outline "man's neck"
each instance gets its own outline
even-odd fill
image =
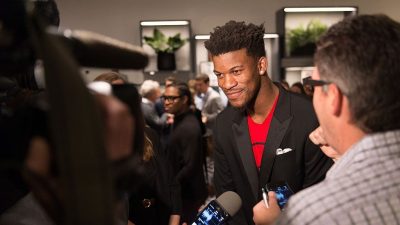
[[[330,117],[327,124],[325,125],[329,130],[325,131],[330,140],[327,142],[332,144],[331,145],[338,153],[342,155],[348,151],[351,147],[362,139],[366,134],[352,119],[352,115],[347,97],[344,96],[341,110],[337,112],[337,113],[334,117]]]
[[[206,95],[209,89],[209,87],[208,87],[202,92],[205,96]]]
[[[341,155],[345,154],[352,146],[358,142],[367,134],[357,127],[353,126],[348,126],[342,129],[341,130],[341,135],[338,134],[338,137],[342,137],[341,140],[337,140],[335,148]]]
[[[184,114],[190,110],[189,106],[182,106],[183,108],[177,112],[175,113],[175,117],[179,117],[179,116]]]
[[[262,123],[265,119],[271,110],[273,106],[275,100],[279,93],[279,88],[276,86],[270,81],[263,81],[260,88],[259,93],[257,93],[256,99],[253,108],[248,109],[248,112],[254,122],[258,123]]]

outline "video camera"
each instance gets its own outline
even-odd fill
[[[58,25],[59,20],[46,18],[46,15],[58,15],[58,11],[53,0],[32,1],[24,0],[0,0],[0,141],[2,145],[0,153],[0,174],[4,175],[11,171],[21,169],[30,139],[36,135],[43,136],[49,141],[54,153],[55,162],[53,166],[54,173],[60,176],[66,192],[66,201],[65,212],[68,224],[110,224],[112,210],[110,207],[115,199],[115,183],[122,185],[124,189],[132,188],[133,183],[115,180],[113,176],[115,172],[112,165],[106,160],[102,122],[99,110],[94,101],[92,94],[88,91],[79,71],[80,66],[100,67],[104,68],[143,69],[148,63],[147,54],[140,48],[111,38],[85,31],[70,31],[58,32],[54,25]],[[39,61],[43,66],[46,89],[42,91],[35,79],[35,67]],[[125,169],[117,168],[123,171],[131,169],[127,164],[134,165],[138,158],[132,158],[133,161],[121,163]],[[92,191],[94,185],[97,191]]]

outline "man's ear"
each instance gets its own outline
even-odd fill
[[[344,97],[342,93],[336,84],[330,84],[329,86],[328,101],[330,101],[331,112],[336,116],[340,116],[343,112],[343,99]]]
[[[260,58],[258,62],[258,66],[259,74],[262,76],[267,74],[268,65],[268,61],[266,57],[264,57],[264,56]]]
[[[183,96],[183,103],[186,104],[187,104],[188,100],[188,96],[184,95],[186,96]]]

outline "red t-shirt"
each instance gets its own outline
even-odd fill
[[[249,114],[247,117],[247,121],[249,129],[250,138],[251,140],[253,153],[257,168],[260,170],[262,157],[264,151],[264,147],[266,142],[269,130],[270,125],[274,112],[279,94],[274,101],[273,105],[269,113],[266,118],[261,125],[254,122],[250,116]]]

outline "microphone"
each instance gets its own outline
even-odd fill
[[[231,191],[227,191],[222,194],[216,199],[210,202],[199,214],[196,219],[191,225],[221,225],[226,223],[230,218],[236,214],[241,207],[242,201],[239,195]]]
[[[131,69],[142,69],[148,65],[148,54],[140,47],[92,32],[81,30],[66,30],[62,33],[56,32],[55,29],[48,29],[48,34],[58,39],[70,48],[77,61],[81,66],[90,67],[108,68]]]

